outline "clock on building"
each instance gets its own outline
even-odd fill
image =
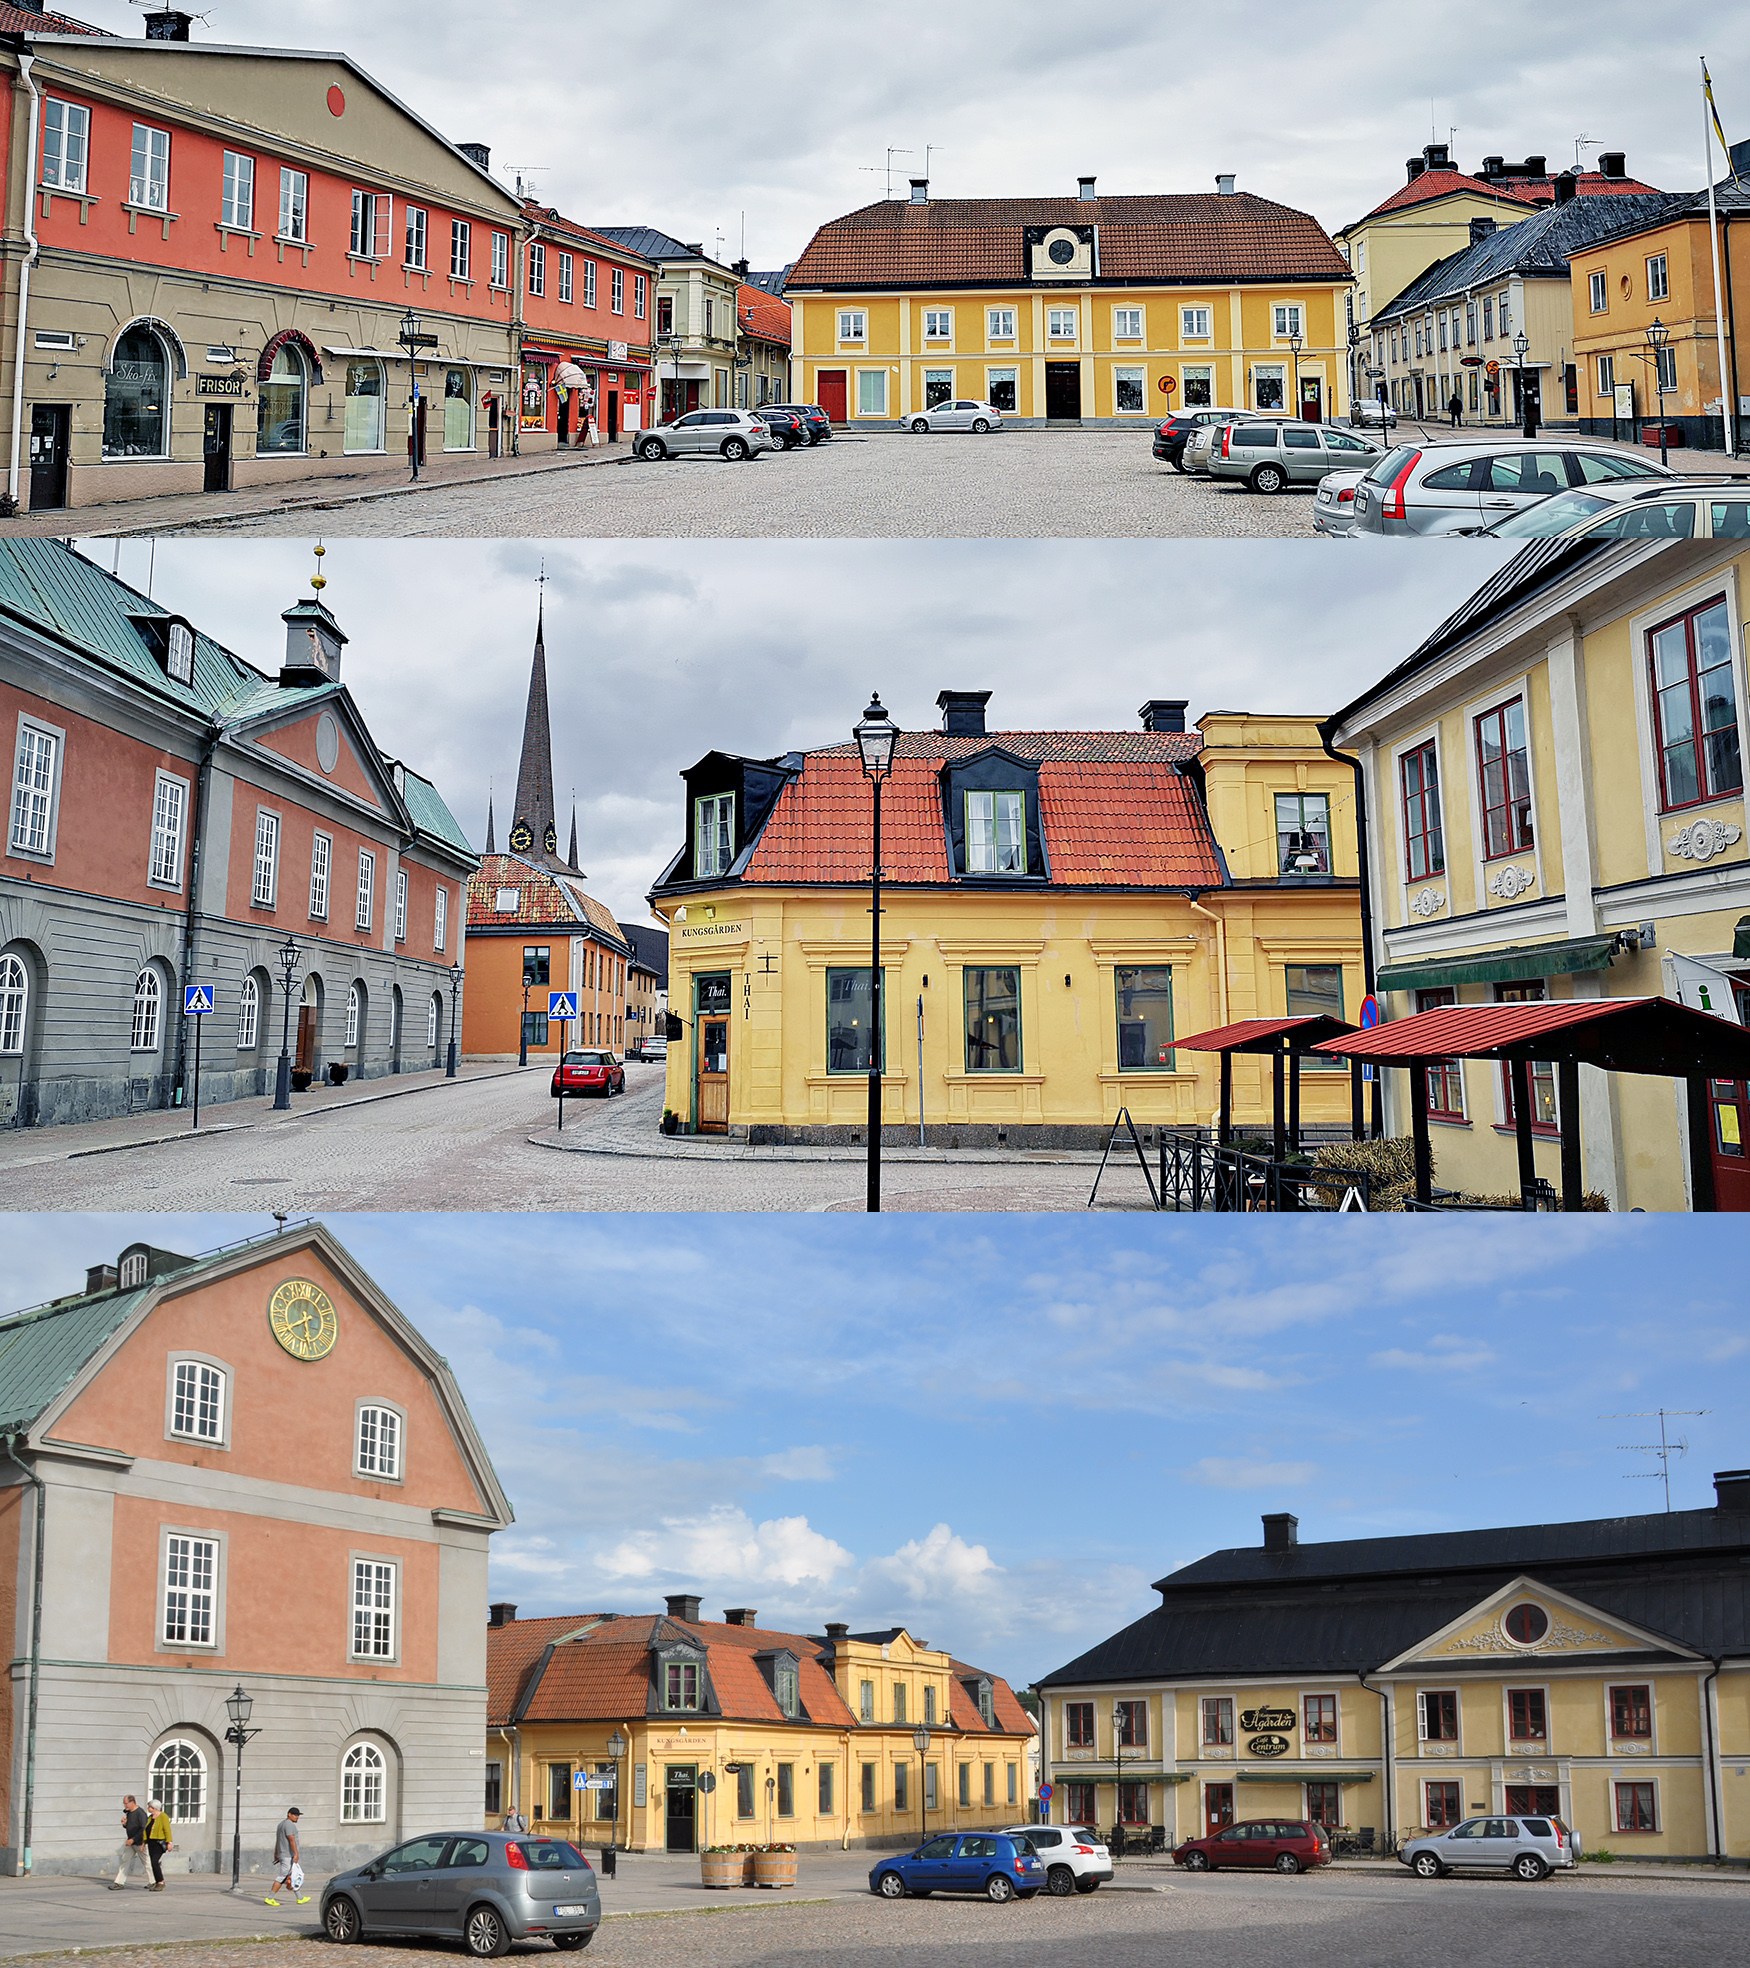
[[[514,852],[527,853],[534,845],[534,837],[531,829],[525,820],[519,818],[514,824],[509,835],[509,845]]]
[[[269,1308],[270,1326],[278,1343],[295,1358],[309,1362],[323,1358],[333,1349],[338,1333],[337,1313],[330,1297],[311,1281],[293,1278],[281,1284],[271,1298]]]
[[[557,850],[557,836],[555,823],[549,822],[544,832],[543,841],[544,850],[549,854],[554,854]]]

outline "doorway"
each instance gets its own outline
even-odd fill
[[[567,391],[561,395],[558,407],[557,436],[558,445],[562,448],[567,447],[570,441],[571,401],[571,393]]]
[[[1554,1786],[1522,1785],[1518,1786],[1505,1786],[1505,1808],[1508,1813],[1519,1816],[1556,1816],[1560,1814],[1560,1799],[1559,1788]]]
[[[1316,423],[1322,421],[1322,380],[1317,377],[1303,376],[1300,381],[1299,390],[1300,404],[1299,415],[1305,421]]]
[[[230,478],[233,410],[230,404],[210,403],[205,406],[203,443],[204,461],[203,489],[209,492],[230,490]]]
[[[1230,1783],[1210,1783],[1205,1785],[1206,1817],[1206,1835],[1212,1835],[1234,1823],[1234,1786]]]
[[[616,389],[607,391],[607,440],[610,444],[617,441],[620,425],[619,411],[620,401],[619,391]]]
[[[1080,365],[1074,362],[1047,362],[1046,367],[1045,412],[1048,421],[1080,421],[1082,413],[1081,400]]]
[[[30,442],[30,506],[32,511],[58,509],[66,506],[71,406],[64,404],[38,404],[33,406]]]
[[[819,406],[827,415],[832,424],[841,425],[847,422],[847,372],[841,369],[817,371],[816,383]]]
[[[696,981],[697,997],[696,1030],[696,1120],[700,1133],[727,1133],[729,1118],[729,1071],[730,979],[727,973],[699,977]]]
[[[1750,1212],[1750,1083],[1743,1081],[1713,1080],[1709,1082],[1709,1104],[1713,1122],[1712,1161],[1716,1210],[1723,1212]]]
[[[313,1003],[301,1002],[298,1008],[296,1046],[294,1065],[297,1071],[314,1072],[318,1026],[318,1009]]]
[[[665,1850],[670,1853],[692,1853],[696,1848],[696,1815],[697,1765],[667,1765],[665,1769]]]

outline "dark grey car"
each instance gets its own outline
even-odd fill
[[[570,1841],[538,1835],[472,1832],[428,1835],[397,1846],[363,1866],[334,1875],[324,1891],[320,1922],[329,1941],[342,1944],[385,1935],[415,1935],[462,1941],[469,1953],[485,1959],[502,1955],[513,1940],[549,1937],[560,1950],[578,1950],[590,1942],[602,1917],[597,1878],[588,1860]]]
[[[1332,470],[1366,470],[1385,448],[1377,440],[1355,431],[1300,420],[1253,420],[1230,423],[1219,430],[1206,467],[1212,478],[1241,480],[1258,492],[1274,493],[1291,484],[1316,484]]]

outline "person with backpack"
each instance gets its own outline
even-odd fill
[[[153,1883],[147,1890],[156,1892],[166,1889],[162,1869],[163,1854],[173,1846],[173,1827],[163,1804],[159,1802],[154,1806],[146,1828],[145,1839],[153,1874]]]

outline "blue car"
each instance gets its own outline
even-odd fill
[[[914,1853],[881,1858],[869,1873],[871,1890],[884,1898],[926,1897],[935,1891],[980,1894],[997,1903],[1033,1897],[1046,1882],[1045,1866],[1025,1837],[1017,1835],[946,1834],[931,1838]]]

